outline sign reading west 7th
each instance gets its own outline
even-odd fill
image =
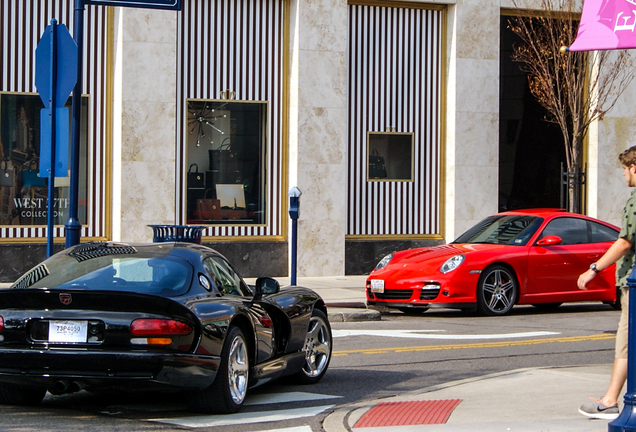
[[[181,0],[84,0],[85,4],[112,6],[134,7],[139,8],[149,8],[181,11]]]

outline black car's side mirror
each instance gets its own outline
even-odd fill
[[[261,277],[256,279],[255,286],[255,300],[259,300],[263,295],[269,295],[277,293],[280,291],[280,286],[279,282],[275,279],[268,277]]]

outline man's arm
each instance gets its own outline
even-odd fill
[[[620,238],[614,242],[603,256],[596,262],[597,270],[601,271],[612,265],[626,253],[634,245],[624,238]],[[585,290],[588,283],[596,276],[596,272],[590,269],[579,276],[578,283],[579,289]]]

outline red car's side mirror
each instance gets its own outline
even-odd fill
[[[550,235],[543,238],[538,241],[537,240],[537,245],[541,246],[545,246],[558,245],[562,243],[562,239],[558,236],[554,235]]]

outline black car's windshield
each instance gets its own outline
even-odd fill
[[[192,278],[192,266],[186,260],[168,255],[145,253],[138,253],[132,246],[128,249],[112,250],[102,248],[86,252],[63,254],[57,254],[28,272],[13,284],[12,288],[56,288],[102,290],[125,291],[172,296],[180,295],[188,291]]]
[[[529,240],[537,230],[543,221],[543,218],[526,215],[494,215],[485,219],[467,231],[456,239],[453,243],[479,243],[494,244],[517,245],[521,246],[526,245]]]

